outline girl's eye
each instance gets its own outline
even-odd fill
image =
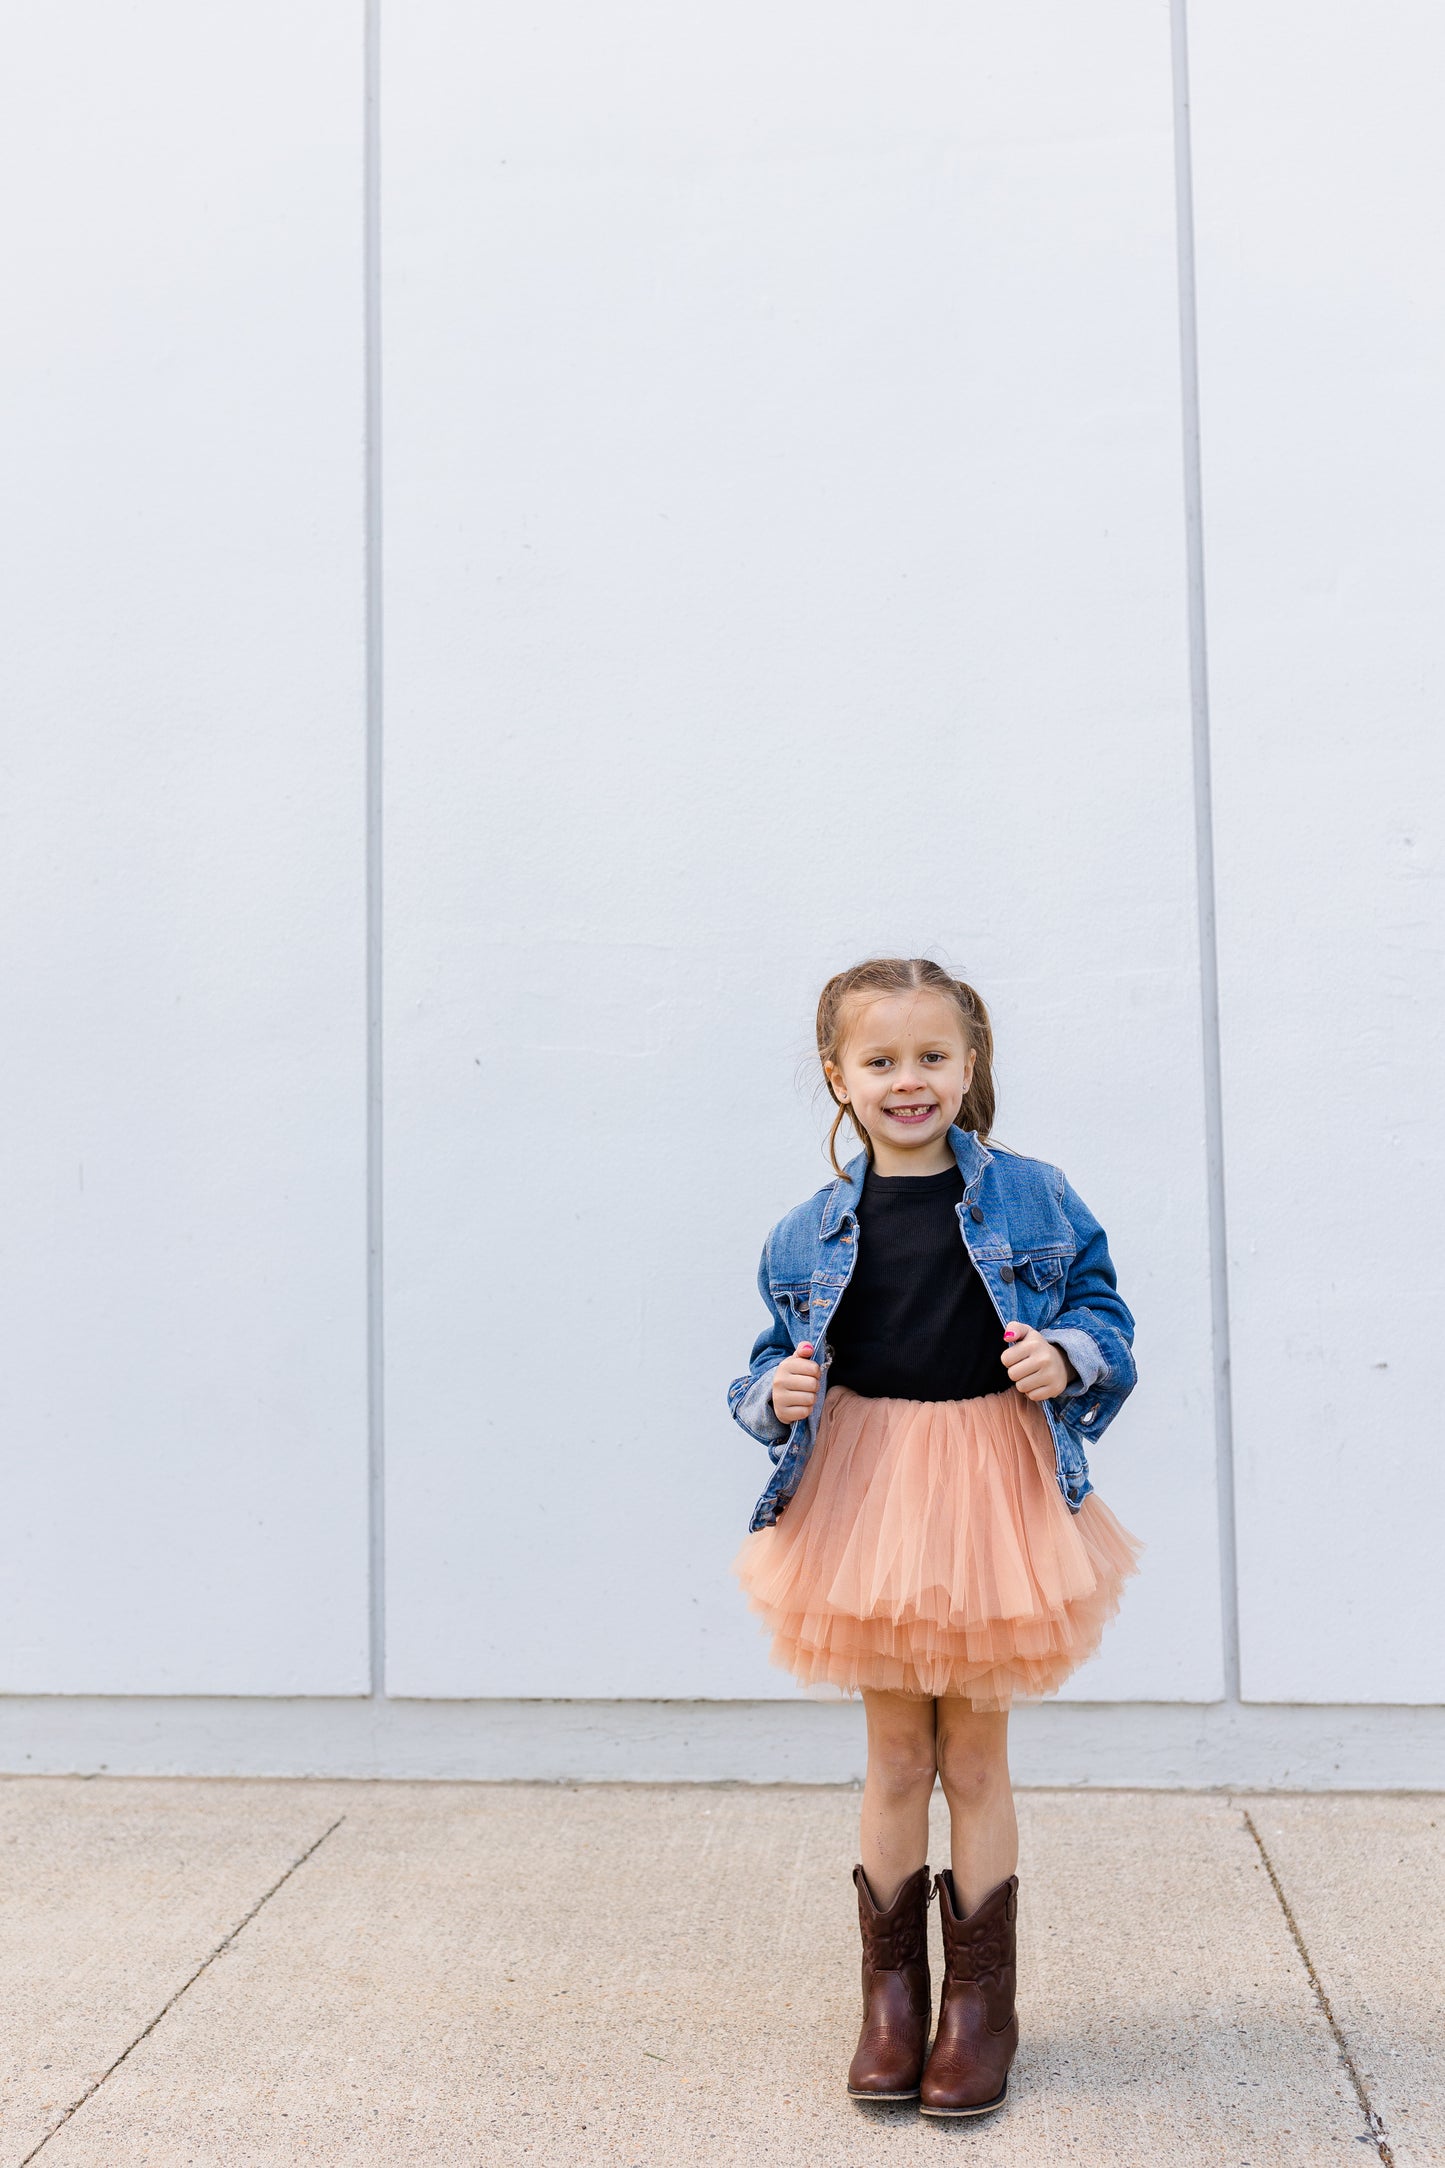
[[[889,1066],[888,1057],[873,1057],[868,1061],[867,1066],[878,1068],[883,1068]]]
[[[946,1060],[946,1055],[941,1052],[927,1052],[921,1058],[924,1063],[937,1063]]]

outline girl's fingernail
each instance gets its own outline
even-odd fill
[[[810,1342],[801,1343],[797,1351],[800,1356],[807,1358],[811,1357],[813,1350],[813,1344]]]

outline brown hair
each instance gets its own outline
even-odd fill
[[[816,1041],[820,1061],[837,1063],[844,1039],[847,1005],[855,996],[927,990],[942,993],[957,1005],[966,1040],[976,1055],[973,1077],[955,1121],[957,1126],[973,1130],[986,1143],[995,1113],[992,1028],[985,1004],[970,984],[952,977],[930,959],[870,959],[836,974],[824,985],[817,1008]],[[847,1104],[839,1100],[825,1069],[824,1080],[838,1110],[827,1140],[828,1155],[835,1174],[843,1174],[836,1155],[836,1141],[843,1121],[852,1118]],[[871,1165],[874,1155],[868,1133],[853,1121]]]

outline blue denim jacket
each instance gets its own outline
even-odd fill
[[[1060,1346],[1078,1375],[1060,1394],[1042,1404],[1054,1438],[1058,1486],[1074,1512],[1091,1490],[1083,1440],[1101,1435],[1137,1381],[1132,1352],[1134,1319],[1119,1295],[1104,1231],[1057,1167],[1002,1148],[982,1146],[975,1132],[952,1127],[947,1134],[966,1185],[958,1213],[962,1239],[1003,1323],[1023,1322]],[[749,1369],[728,1387],[728,1404],[737,1423],[768,1449],[775,1468],[748,1524],[754,1530],[773,1524],[795,1493],[815,1442],[825,1401],[830,1353],[825,1332],[856,1264],[859,1238],[857,1211],[868,1161],[861,1152],[837,1178],[776,1224],[765,1245],[757,1282],[770,1317],[753,1346]],[[775,1413],[770,1399],[773,1368],[802,1342],[811,1342],[823,1369],[820,1389],[810,1417],[788,1427]]]

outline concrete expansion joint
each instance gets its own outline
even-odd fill
[[[1254,1842],[1324,2018],[1355,2093],[1383,2168],[1395,2168],[1395,2158],[1382,2120],[1371,2099],[1362,2074],[1318,1972],[1280,1878],[1252,1814],[1246,1809],[1241,1809],[1243,1822]]]
[[[320,1833],[289,1865],[222,1940],[214,1947],[113,2061],[71,2104],[19,2163],[19,2168],[27,2168],[55,2136],[102,2087],[190,1990],[203,1973],[233,1946],[239,1936],[291,1877],[312,1857],[346,1818],[342,1814]]]

